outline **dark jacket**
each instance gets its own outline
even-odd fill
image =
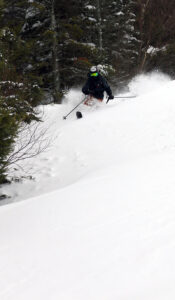
[[[85,84],[82,89],[82,91],[85,95],[89,95],[89,94],[93,96],[98,99],[103,99],[105,90],[109,97],[110,95],[111,97],[112,93],[111,89],[106,80],[106,79],[99,74],[97,77],[91,77],[89,72],[88,77],[88,78]]]

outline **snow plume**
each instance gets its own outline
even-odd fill
[[[83,99],[83,93],[81,91],[81,87],[80,87],[76,89],[72,89],[67,93],[65,98],[63,102],[67,104],[68,105],[74,106],[75,105]]]
[[[159,72],[155,71],[150,73],[138,75],[133,78],[130,82],[128,86],[129,90],[129,93],[124,93],[126,96],[133,95],[140,96],[148,94],[160,89],[162,87],[172,80],[172,78],[166,74]],[[69,107],[70,108],[74,106],[82,100],[84,96],[82,92],[81,93],[82,86],[78,87],[80,88],[75,89],[71,89],[66,96],[64,100],[64,104],[65,102]],[[118,96],[118,95],[117,91],[113,90],[113,94]],[[123,96],[123,92],[122,94],[119,94]],[[127,86],[126,89],[127,91]]]
[[[129,84],[129,89],[131,93],[139,96],[142,95],[146,94],[151,93],[156,90],[158,90],[169,82],[171,79],[169,76],[163,73],[154,71],[154,72],[139,75],[133,78],[133,79]]]

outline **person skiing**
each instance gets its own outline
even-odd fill
[[[98,68],[95,66],[94,66],[90,68],[90,72],[88,74],[88,78],[85,84],[82,89],[82,91],[85,95],[89,95],[84,103],[84,104],[90,106],[93,100],[93,98],[95,98],[99,101],[102,102],[104,97],[104,92],[108,93],[109,99],[114,99],[111,89],[106,80],[99,72]]]

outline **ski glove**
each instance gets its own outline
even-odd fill
[[[107,99],[111,100],[115,98],[114,97],[113,95],[109,95],[109,98]]]

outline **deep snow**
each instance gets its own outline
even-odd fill
[[[54,139],[52,146],[48,151],[30,161],[36,181],[28,181],[3,188],[3,192],[11,193],[14,201],[29,199],[0,207],[0,300],[48,299],[53,300],[80,300],[131,300],[174,300],[175,294],[174,280],[175,274],[175,145],[175,82],[162,74],[151,74],[147,76],[139,76],[132,81],[129,87],[132,94],[136,93],[139,96],[133,99],[115,100],[94,109],[82,108],[84,119],[76,120],[74,113],[66,121],[61,118],[83,97],[78,91],[71,91],[68,96],[68,103],[61,106],[50,105],[45,108],[45,119],[44,126],[48,127]]]

